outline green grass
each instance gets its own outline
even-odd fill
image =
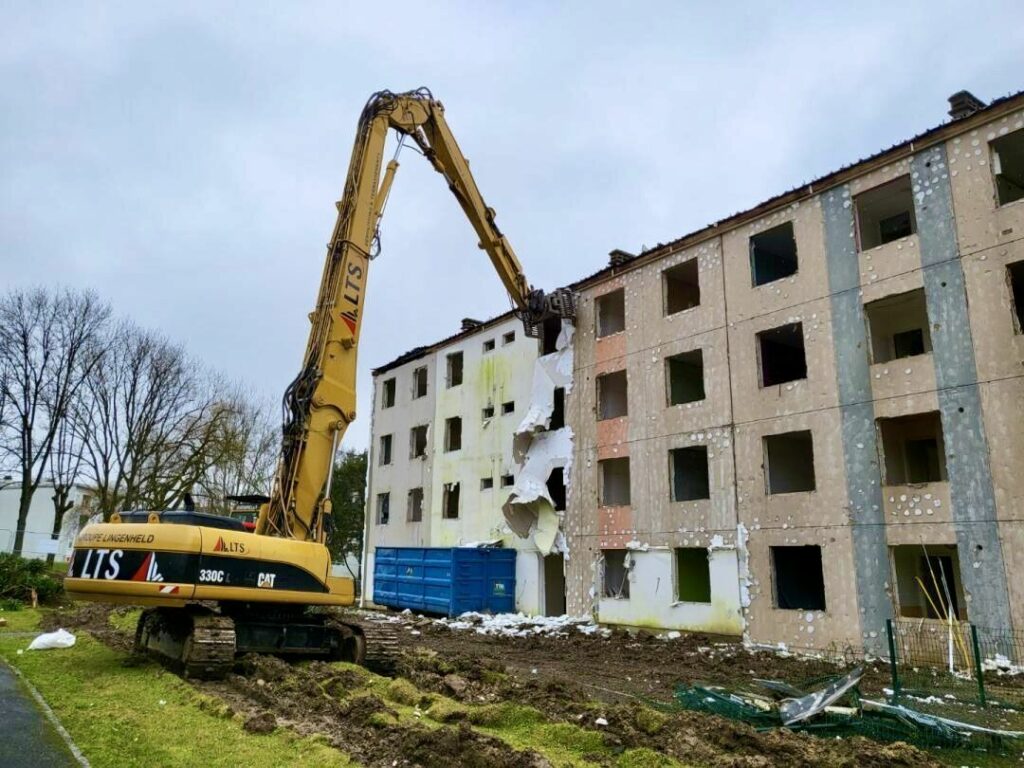
[[[10,620],[6,632],[0,628],[0,655],[24,674],[48,702],[83,753],[95,768],[137,766],[141,768],[163,765],[227,768],[240,765],[259,768],[293,764],[319,767],[351,765],[345,755],[312,739],[298,738],[282,728],[268,735],[247,734],[239,723],[202,700],[188,684],[152,663],[131,667],[122,665],[125,656],[108,648],[84,633],[77,633],[77,643],[72,649],[17,653],[28,645],[27,638],[11,636],[11,632],[31,630],[37,625],[40,611],[28,609],[3,615]],[[17,617],[17,629],[10,621]]]
[[[108,617],[108,623],[114,628],[131,636],[134,636],[139,617],[141,613],[141,609],[134,609],[124,612],[111,612]]]
[[[18,610],[4,610],[0,609],[0,617],[7,619],[7,625],[0,628],[0,638],[4,633],[17,632],[26,632],[36,630],[38,626],[40,611],[36,609],[23,608]]]

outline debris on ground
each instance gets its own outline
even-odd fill
[[[768,692],[768,696],[718,686],[680,685],[676,692],[676,701],[684,709],[723,717],[750,725],[761,733],[783,729],[829,737],[863,736],[878,742],[902,742],[919,746],[1000,751],[1012,743],[1017,751],[1023,746],[1024,732],[988,728],[914,710],[906,706],[860,698],[858,687],[864,669],[857,667],[845,675],[819,682],[819,687],[806,693],[798,687],[782,681],[770,680],[754,681]]]
[[[61,627],[55,631],[43,633],[37,636],[28,646],[28,650],[37,650],[60,649],[69,648],[75,645],[76,639],[74,635]]]
[[[410,613],[398,619],[422,634],[401,631],[394,677],[382,677],[355,665],[314,661],[292,664],[270,656],[245,656],[224,681],[189,682],[207,711],[255,727],[276,727],[339,749],[356,763],[375,768],[429,768],[454,765],[506,768],[544,768],[570,748],[579,765],[660,765],[667,761],[718,768],[770,768],[939,766],[931,754],[906,744],[886,744],[859,738],[823,739],[782,729],[762,733],[747,724],[671,707],[672,688],[679,680],[750,681],[755,675],[765,679],[801,679],[801,675],[835,675],[836,664],[748,652],[740,643],[706,635],[685,635],[669,643],[649,633],[582,634],[569,622],[564,636],[530,633],[525,636],[486,635],[470,630],[456,630]],[[132,613],[90,605],[51,614],[45,620],[87,631],[118,650],[131,645]],[[863,680],[879,691],[887,678],[868,665]]]
[[[611,630],[602,627],[586,616],[528,616],[522,613],[512,614],[484,614],[476,612],[466,612],[454,619],[438,618],[433,623],[455,630],[474,630],[477,634],[493,636],[516,637],[524,637],[542,635],[557,637],[564,637],[575,631],[585,635],[600,635],[606,637],[611,636]]]

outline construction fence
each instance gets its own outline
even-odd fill
[[[1024,632],[978,626],[969,622],[913,619],[894,619],[887,622],[893,702],[905,697],[913,698],[915,705],[944,702],[968,702],[982,707],[1024,711]]]

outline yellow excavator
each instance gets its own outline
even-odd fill
[[[353,580],[331,576],[331,559],[326,543],[330,534],[331,508],[328,494],[336,450],[347,427],[356,418],[356,358],[369,266],[379,250],[379,224],[398,165],[396,152],[381,176],[386,142],[392,129],[398,133],[398,148],[411,141],[445,179],[474,229],[531,337],[575,317],[574,295],[563,288],[548,295],[530,286],[510,245],[495,223],[495,212],[486,206],[444,117],[443,107],[426,88],[404,93],[378,92],[369,99],[361,114],[345,184],[327,254],[302,369],[285,392],[282,446],[270,495],[239,500],[260,503],[254,531],[247,529],[239,519],[186,510],[116,512],[108,522],[86,525],[77,538],[64,587],[73,599],[145,605],[136,633],[136,649],[162,657],[189,677],[219,677],[232,667],[236,655],[254,652],[364,662],[376,649],[364,626],[340,619],[329,607],[350,606],[356,600]]]

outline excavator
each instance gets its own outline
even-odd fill
[[[402,93],[382,91],[371,96],[361,113],[347,175],[327,253],[301,371],[285,391],[281,449],[269,495],[239,499],[260,505],[254,529],[248,530],[239,519],[189,510],[121,511],[106,522],[86,525],[76,539],[64,586],[72,599],[144,606],[136,631],[136,650],[157,656],[189,677],[217,678],[232,669],[236,656],[250,652],[366,663],[374,658],[374,638],[369,626],[345,620],[335,609],[355,602],[354,580],[332,576],[328,542],[332,518],[329,491],[336,450],[349,424],[356,418],[356,360],[369,268],[380,249],[379,226],[398,165],[398,151],[410,141],[444,178],[494,266],[529,336],[535,337],[575,316],[574,294],[563,288],[548,294],[531,287],[510,244],[495,223],[495,210],[487,207],[445,119],[443,106],[426,88]],[[398,134],[398,149],[380,176],[390,131]]]

